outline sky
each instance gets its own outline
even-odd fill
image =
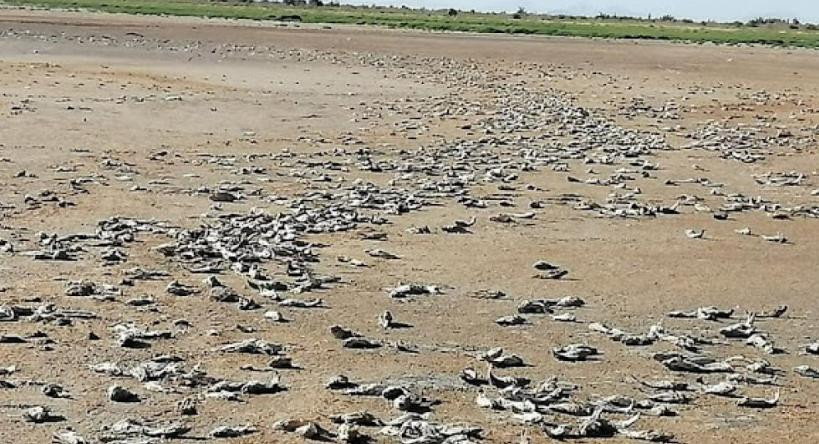
[[[465,10],[494,11],[515,11],[521,6],[528,11],[554,14],[595,15],[602,13],[646,17],[649,13],[656,17],[669,14],[678,18],[688,18],[700,20],[732,21],[736,20],[745,21],[758,17],[797,18],[804,22],[819,23],[819,0],[341,0],[341,3],[367,5],[371,4],[436,9],[453,8]]]

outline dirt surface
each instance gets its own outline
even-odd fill
[[[652,416],[645,405],[602,413],[609,422],[642,416],[627,430],[664,432],[679,442],[819,442],[819,380],[795,373],[795,366],[819,367],[805,346],[819,340],[819,97],[819,56],[811,50],[420,33],[346,27],[301,27],[261,23],[0,9],[0,443],[42,443],[71,429],[90,442],[152,442],[161,439],[137,427],[111,427],[124,418],[155,426],[179,423],[191,429],[177,441],[209,440],[216,426],[252,425],[256,432],[229,442],[301,442],[303,438],[274,424],[283,419],[314,422],[327,430],[326,439],[341,440],[330,416],[365,410],[386,422],[405,412],[383,396],[357,396],[324,387],[332,376],[342,374],[358,384],[381,383],[437,401],[426,422],[480,426],[483,443],[549,442],[560,424],[578,426],[603,398],[618,394],[640,402],[660,392],[637,381],[686,381],[687,404],[668,404],[677,416]],[[524,366],[494,369],[494,376],[527,377],[532,384],[517,391],[467,383],[459,375],[470,366],[485,378],[484,353],[495,346],[523,358]],[[730,372],[701,374],[671,370],[655,355],[659,351],[728,361]],[[269,355],[224,352],[221,346],[250,339],[281,345],[296,369],[271,369]],[[551,314],[522,313],[523,325],[501,326],[496,319],[517,314],[522,301],[568,297],[582,298],[583,307],[554,307]],[[778,318],[760,316],[747,326],[780,351],[722,335],[719,330],[784,305],[789,309]],[[705,306],[734,310],[729,320],[673,319],[668,312]],[[574,363],[556,360],[552,348],[584,343],[600,350],[600,356]],[[153,378],[128,370],[161,355],[175,357],[177,369]],[[337,324],[376,342],[377,349],[350,349],[330,333]],[[536,405],[522,402],[552,376],[561,382],[559,399]],[[643,337],[647,344],[633,347],[589,328],[595,322]],[[227,385],[275,379],[287,390],[265,395]],[[389,297],[392,289],[409,282],[436,287],[435,294]],[[40,424],[24,420],[24,411],[46,405],[58,418]],[[112,402],[108,392],[116,384],[139,395],[139,402]],[[770,408],[740,407],[742,397],[770,398],[777,392],[780,400]],[[727,379],[737,388],[731,397],[704,393],[705,387]],[[569,273],[551,280],[532,265],[542,259]],[[128,325],[162,337],[118,341]],[[376,427],[361,427],[375,442],[401,442]],[[116,377],[91,368],[103,362],[117,363],[125,374]],[[294,308],[281,301],[322,299],[319,308]],[[576,417],[556,411],[560,402],[587,409]],[[169,293],[172,281],[194,287],[187,297]],[[377,319],[387,309],[400,325],[382,328]],[[47,396],[47,384],[59,384],[69,397]],[[276,310],[290,322],[273,322],[264,314]],[[493,410],[475,402],[484,396],[498,401]],[[184,414],[180,402],[195,403],[197,415]],[[393,253],[396,259],[370,256],[373,249]],[[747,378],[774,378],[771,384],[751,384]],[[577,321],[561,322],[551,316],[569,314]],[[606,442],[630,440],[620,431]],[[152,280],[139,270],[162,272]],[[679,345],[699,338],[711,344]]]

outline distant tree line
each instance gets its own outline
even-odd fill
[[[732,22],[733,25],[739,27],[743,26],[756,27],[768,25],[787,25],[793,29],[798,29],[803,25],[806,29],[817,30],[817,25],[808,23],[804,25],[798,18],[788,19],[775,18],[757,17],[746,22],[736,21]],[[642,21],[661,22],[684,23],[695,23],[694,20],[686,18],[677,18],[668,14],[655,18],[649,14],[647,18],[640,17],[601,13],[594,17],[603,20]],[[699,21],[704,25],[717,22],[711,21]]]
[[[737,21],[730,23],[736,27],[783,26],[787,26],[794,29],[818,30],[817,24],[803,23],[797,18],[789,19],[758,17],[745,22]],[[701,21],[697,22],[688,18],[677,18],[668,14],[655,18],[649,14],[647,18],[634,16],[600,13],[593,18],[601,20],[636,21],[679,23],[691,24],[698,23],[702,25],[716,24],[716,21]],[[322,0],[215,0],[220,2],[235,1],[246,3],[277,3],[289,6],[335,7],[341,6],[339,1],[335,0],[328,1]],[[580,20],[587,19],[591,17],[562,14],[530,14],[523,7],[519,7],[516,12],[511,14],[512,19],[522,19],[526,17],[537,19]],[[471,14],[477,14],[475,10],[466,11],[450,8],[439,11],[451,17],[455,17],[462,13],[467,12]],[[349,7],[368,9],[376,9],[381,8],[375,5],[370,6],[362,5]],[[480,13],[483,15],[502,16],[509,13]],[[403,4],[399,9],[406,10],[413,9]],[[426,8],[421,8],[420,11],[431,12]]]
[[[243,3],[277,3],[289,6],[298,6],[327,7],[339,7],[340,3],[337,1],[324,2],[323,0],[281,0],[277,1],[261,0],[217,0],[221,2],[236,1]]]

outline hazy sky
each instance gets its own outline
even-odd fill
[[[798,18],[803,21],[819,23],[819,0],[342,0],[342,3],[355,4],[370,4],[418,7],[437,9],[450,7],[466,10],[474,9],[484,11],[514,11],[520,6],[531,12],[560,13],[583,15],[595,15],[602,12],[611,14],[641,16],[651,14],[656,17],[669,14],[679,18],[690,18],[698,20],[712,19],[721,21],[746,20],[757,17]]]

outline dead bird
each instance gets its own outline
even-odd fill
[[[49,407],[45,406],[35,406],[25,410],[22,415],[24,421],[39,424],[39,423],[54,422],[59,422],[65,420],[63,416],[53,413]]]
[[[533,264],[533,268],[541,272],[535,275],[535,277],[540,279],[555,280],[559,279],[567,275],[569,271],[564,269],[557,265],[541,260],[539,260]]]
[[[452,224],[442,226],[440,229],[446,233],[455,234],[467,234],[472,233],[467,229],[475,225],[477,219],[473,216],[469,221],[457,220]]]
[[[514,326],[526,324],[527,322],[525,318],[521,316],[517,315],[511,315],[507,316],[504,316],[497,319],[495,321],[498,325],[505,326]]]
[[[666,315],[673,318],[695,318],[714,321],[721,319],[728,319],[733,315],[734,311],[733,309],[721,309],[711,306],[707,306],[705,307],[700,307],[694,310],[686,311],[679,310],[670,312]]]
[[[469,298],[470,297],[477,299],[488,299],[493,300],[504,299],[507,295],[502,291],[496,290],[482,289],[476,291],[469,294]]]
[[[179,423],[157,424],[137,419],[123,419],[109,426],[103,426],[105,433],[101,441],[105,442],[125,439],[130,438],[163,438],[168,439],[179,438],[186,434],[191,428]]]
[[[668,369],[674,371],[697,373],[710,373],[733,372],[734,368],[730,363],[723,361],[718,361],[714,359],[700,356],[686,356],[679,354],[656,353],[653,358],[659,361]]]
[[[271,369],[299,369],[300,367],[296,366],[293,362],[291,357],[287,356],[275,356],[268,362],[267,366]]]
[[[606,397],[590,402],[596,407],[602,407],[605,413],[615,413],[628,414],[632,413],[634,409],[638,407],[642,408],[646,405],[656,405],[652,402],[647,400],[639,402],[629,397],[620,395],[614,395]]]
[[[736,391],[738,389],[737,386],[730,382],[726,381],[723,381],[716,384],[710,385],[705,384],[701,385],[700,390],[702,393],[721,396],[732,396]]]
[[[572,296],[568,296],[558,299],[550,299],[524,300],[520,302],[517,308],[518,313],[525,314],[540,314],[553,313],[555,309],[563,309],[578,308],[585,305],[585,301],[578,297]]]
[[[360,236],[362,240],[381,241],[386,241],[388,236],[387,233],[379,232],[366,232],[361,234],[361,236]]]
[[[469,221],[459,220],[455,220],[453,224],[453,225],[467,228],[471,227],[475,225],[477,221],[477,218],[473,216],[473,217],[468,220]]]
[[[499,399],[494,399],[487,397],[483,391],[479,391],[476,397],[475,402],[479,407],[484,408],[495,410],[503,410],[504,408],[501,403]]]
[[[493,366],[489,363],[487,370],[487,380],[491,385],[500,389],[505,389],[511,387],[526,387],[531,383],[531,379],[523,377],[516,377],[508,376],[504,377],[495,375],[493,371]]]
[[[630,335],[626,332],[617,328],[613,328],[601,323],[595,322],[589,324],[588,329],[602,334],[615,341],[620,341],[624,338]]]
[[[550,280],[557,280],[562,278],[567,275],[568,275],[569,271],[564,269],[559,269],[555,270],[550,270],[539,273],[534,276],[539,279]]]
[[[783,371],[775,367],[768,361],[763,359],[751,361],[746,365],[746,370],[755,373],[767,374],[770,375],[781,374]],[[732,359],[739,361],[749,361],[743,357],[737,357]]]
[[[42,387],[41,391],[45,396],[53,398],[71,398],[71,396],[62,386],[55,384],[47,384]]]
[[[351,413],[331,415],[330,417],[331,421],[337,424],[347,424],[368,427],[375,427],[384,425],[383,421],[367,411],[357,411]]]
[[[441,293],[441,291],[437,286],[431,285],[418,284],[412,283],[414,284],[405,284],[397,286],[389,292],[389,297],[397,299],[420,295],[436,295]]]
[[[455,443],[468,443],[483,438],[482,428],[459,424],[441,424],[430,421],[428,416],[412,412],[408,412],[402,416],[386,422],[386,426],[381,429],[380,433],[396,440],[408,443],[427,443],[432,444]]]
[[[352,444],[371,441],[370,437],[362,433],[357,426],[345,423],[338,426],[335,435],[336,438],[339,442]]]
[[[215,438],[232,438],[244,436],[258,432],[256,428],[250,425],[234,426],[225,425],[223,426],[219,426],[211,430],[208,437]]]
[[[240,389],[241,393],[254,395],[273,394],[288,390],[282,383],[278,373],[275,373],[267,382],[257,381],[248,381],[240,384]]]
[[[804,377],[809,378],[819,379],[819,370],[813,368],[807,365],[803,365],[794,367],[794,372],[799,375]]]
[[[497,215],[490,216],[490,221],[501,223],[510,223],[514,222],[518,219],[533,219],[537,213],[531,211],[524,213],[501,213]]]
[[[189,416],[198,415],[197,406],[197,399],[188,397],[183,399],[177,403],[177,408],[178,412],[182,415]]]
[[[485,385],[489,383],[489,381],[480,377],[477,371],[473,368],[469,367],[463,369],[460,374],[460,379],[468,384],[476,386],[480,386]]]
[[[685,404],[689,403],[692,399],[691,397],[683,392],[671,391],[664,391],[655,393],[648,395],[648,399],[658,402],[674,404]]]
[[[283,307],[304,308],[316,308],[324,306],[324,300],[319,298],[307,299],[307,300],[288,298],[289,299],[284,299],[278,302],[278,305]]]
[[[214,202],[233,202],[239,199],[239,196],[236,194],[224,191],[216,191],[209,195],[209,199]]]
[[[387,310],[380,314],[377,319],[380,326],[384,329],[390,329],[393,325],[393,316],[391,312]]]
[[[519,356],[512,354],[504,354],[504,350],[499,347],[498,348],[494,348],[478,355],[478,359],[488,362],[498,368],[515,367],[519,367],[524,366],[524,360]]]
[[[271,310],[264,313],[264,318],[271,322],[280,323],[286,323],[290,321],[283,316],[279,311]]]
[[[332,433],[325,429],[317,423],[311,421],[307,421],[295,429],[291,431],[306,440],[326,441],[330,440],[334,437]]]
[[[337,258],[338,262],[345,263],[350,265],[354,267],[358,267],[365,268],[370,266],[365,263],[365,262],[345,256],[338,256]]]
[[[741,338],[746,339],[758,331],[753,324],[755,319],[755,314],[749,314],[747,318],[744,322],[733,324],[722,328],[718,331],[724,336],[730,338]]]
[[[556,359],[563,361],[574,362],[585,361],[590,357],[599,356],[600,352],[596,348],[583,344],[572,344],[562,347],[557,347],[552,349],[552,352]]]
[[[682,381],[663,380],[657,381],[647,381],[638,379],[637,377],[632,375],[631,378],[646,387],[657,390],[683,391],[687,391],[692,390],[691,386],[688,382]]]
[[[353,388],[359,385],[358,384],[351,382],[347,376],[343,375],[336,375],[329,379],[325,386],[327,388],[333,390],[344,390]]]
[[[430,411],[432,407],[440,402],[428,398],[411,393],[407,393],[399,396],[393,399],[393,408],[400,411],[422,413]]]
[[[781,233],[776,233],[778,234],[770,236],[762,235],[760,236],[763,240],[774,243],[778,243],[783,244],[788,243],[788,239]]]
[[[132,325],[117,324],[112,328],[117,336],[117,342],[120,347],[129,348],[144,348],[149,346],[148,341],[160,339],[169,339],[173,337],[173,333],[169,331],[151,330],[144,330]]]
[[[194,294],[199,293],[199,289],[193,286],[186,285],[174,280],[166,287],[166,292],[173,295],[178,296],[188,296]]]
[[[113,385],[108,388],[107,392],[107,396],[109,400],[114,402],[129,403],[133,403],[140,402],[141,400],[140,396],[133,392],[125,388],[118,385]]]
[[[727,375],[727,380],[731,382],[743,384],[758,385],[777,385],[777,380],[776,376],[764,377],[766,376],[757,376],[749,374],[741,374],[736,373]]]
[[[421,226],[419,227],[412,227],[406,230],[408,232],[412,234],[425,235],[432,234],[432,231],[429,226]]]
[[[282,345],[275,344],[259,339],[248,339],[243,341],[227,344],[222,346],[217,350],[226,353],[241,353],[254,354],[275,355],[281,352],[283,349]]]
[[[65,430],[53,433],[52,440],[53,444],[90,444],[91,442],[76,432],[71,430]]]
[[[765,311],[759,312],[754,313],[755,318],[759,319],[768,318],[780,318],[786,313],[788,309],[788,305],[781,305],[769,311]]]
[[[533,268],[540,271],[555,270],[560,269],[561,267],[543,260],[539,260],[532,264]]]
[[[350,337],[342,341],[342,345],[344,348],[359,349],[368,349],[379,348],[384,345],[379,341],[362,337]]]
[[[385,391],[388,387],[384,384],[376,383],[370,383],[366,384],[356,384],[352,387],[345,389],[344,393],[348,395],[355,396],[367,396],[371,397],[374,396],[379,397],[383,395]]]
[[[572,322],[570,323],[578,322],[577,318],[574,314],[570,313],[562,313],[564,314],[552,315],[551,318],[552,320],[560,322]]]
[[[686,237],[690,239],[700,239],[704,237],[705,231],[706,230],[687,229],[685,232]]]
[[[361,334],[352,330],[339,325],[334,325],[329,328],[330,333],[337,339],[343,340],[355,337],[362,337]]]
[[[524,314],[540,314],[553,313],[552,307],[543,300],[536,300],[532,301],[528,300],[523,300],[517,307],[518,312]]]
[[[777,406],[780,398],[780,392],[777,390],[774,395],[770,398],[748,397],[743,397],[738,400],[737,405],[743,407],[756,408],[760,409],[771,408]]]
[[[380,249],[372,249],[368,250],[364,250],[367,254],[373,257],[390,260],[395,260],[400,259],[400,256],[394,254]]]
[[[746,344],[750,345],[763,350],[769,354],[779,354],[784,352],[782,349],[775,346],[772,341],[770,341],[766,334],[759,333],[755,333],[746,339]]]

